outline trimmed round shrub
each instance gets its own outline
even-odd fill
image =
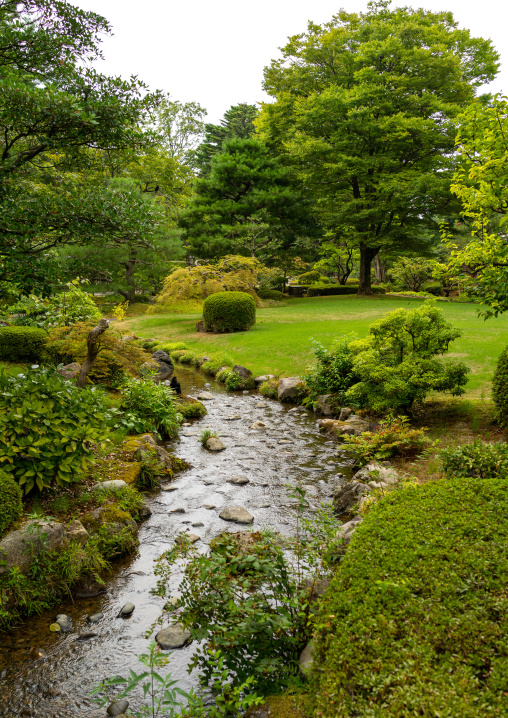
[[[204,301],[203,310],[203,315],[204,321],[208,330],[217,333],[224,333],[242,331],[246,330],[255,324],[255,320],[256,306],[253,298],[249,293],[232,291],[230,292],[219,292],[211,295]]]
[[[500,355],[494,374],[492,387],[493,393],[493,399],[496,407],[496,411],[498,419],[502,425],[508,424],[508,346]]]
[[[8,326],[0,329],[0,360],[13,362],[22,361],[39,362],[43,353],[47,337],[47,333],[43,329],[25,326]]]
[[[303,274],[298,277],[298,283],[302,285],[309,285],[320,281],[320,273],[317,271],[310,271]]]
[[[21,516],[23,511],[22,496],[22,490],[12,476],[1,470],[0,471],[0,536]]]
[[[284,295],[281,291],[268,289],[261,289],[256,292],[260,298],[264,300],[270,300],[281,301],[284,299]]]

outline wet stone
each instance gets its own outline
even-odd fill
[[[202,507],[208,510],[212,510],[216,508],[217,507],[213,504],[203,504]]]
[[[204,401],[213,400],[214,398],[213,394],[210,392],[201,392],[201,393],[197,395],[197,399],[200,400]]]
[[[109,705],[106,712],[108,716],[115,717],[119,716],[125,713],[129,706],[129,701],[125,699],[121,699],[113,702]]]
[[[185,508],[181,507],[177,507],[177,508],[171,510],[170,513],[175,513],[182,514],[186,513],[186,512]]]
[[[184,628],[181,624],[176,624],[160,631],[156,637],[156,641],[163,650],[169,650],[183,647],[189,640],[191,635],[189,630]]]
[[[203,527],[204,525],[204,523],[199,521],[197,522],[192,523],[192,527]]]
[[[98,612],[87,617],[89,618],[87,619],[89,623],[96,623],[100,621],[104,618],[104,614],[102,612]]]
[[[229,506],[222,510],[219,515],[221,519],[241,524],[251,524],[254,519],[253,515],[248,512],[244,507],[238,506]]]
[[[205,443],[205,448],[211,451],[216,452],[223,451],[226,447],[220,439],[216,437],[210,437]]]
[[[226,480],[230,483],[236,485],[244,485],[250,483],[250,480],[244,475],[236,475]]]
[[[179,542],[187,542],[191,544],[193,544],[200,540],[199,536],[195,534],[186,532],[182,532],[177,538],[178,543]]]
[[[131,615],[135,609],[135,607],[133,603],[129,602],[126,602],[122,608],[119,613],[119,617],[126,617]]]
[[[58,614],[55,623],[59,624],[61,632],[67,632],[71,631],[72,627],[72,619],[68,615],[64,614]]]
[[[177,491],[178,489],[178,487],[168,484],[164,484],[166,485],[161,486],[161,491],[166,492],[170,492]]]

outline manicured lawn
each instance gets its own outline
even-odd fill
[[[247,366],[256,374],[270,373],[289,376],[302,374],[313,358],[312,338],[327,346],[339,335],[353,333],[360,337],[365,336],[371,323],[398,307],[414,308],[420,304],[420,300],[404,298],[340,296],[290,300],[279,307],[271,307],[257,310],[257,325],[247,332],[219,335],[196,333],[195,326],[200,314],[174,315],[150,315],[134,317],[124,322],[121,327],[147,338],[153,337],[165,341],[183,341],[191,348],[207,354],[223,351],[235,362]],[[437,305],[442,308],[447,319],[463,331],[462,337],[453,343],[450,356],[463,359],[473,371],[466,390],[469,397],[489,397],[492,374],[499,354],[508,343],[508,315],[485,321],[477,317],[475,304],[441,302]]]

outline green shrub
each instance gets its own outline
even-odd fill
[[[139,434],[155,432],[163,439],[170,438],[175,435],[182,420],[173,396],[163,384],[157,384],[153,382],[133,378],[125,381],[122,387],[122,397],[121,408],[122,414],[119,425],[133,434]]]
[[[492,387],[493,399],[495,404],[497,417],[500,423],[505,426],[508,422],[508,347],[500,354],[494,373]]]
[[[282,301],[284,298],[283,292],[277,290],[267,289],[260,289],[256,292],[261,299],[266,300]]]
[[[508,602],[505,594],[508,583],[508,480],[506,474],[488,481],[473,477],[436,481],[394,492],[374,504],[355,533],[320,608],[315,627],[314,670],[311,676],[309,715],[331,718],[339,716],[368,716],[374,718],[412,718],[419,716],[474,718],[505,715],[508,668]]]
[[[209,376],[215,377],[218,371],[224,367],[231,367],[234,363],[232,359],[226,353],[221,353],[217,355],[202,363],[200,368],[203,372]]]
[[[183,342],[165,342],[157,344],[156,350],[161,350],[165,351],[169,354],[174,351],[188,349],[188,346]]]
[[[344,405],[346,391],[357,382],[358,378],[353,370],[353,357],[349,348],[350,339],[343,337],[335,341],[329,349],[325,349],[319,342],[314,341],[314,351],[317,362],[314,366],[310,367],[304,377],[305,382],[309,390],[309,402],[313,403],[319,395],[335,394],[338,406]]]
[[[310,271],[304,273],[297,278],[298,284],[303,285],[309,285],[320,281],[320,273],[317,271]]]
[[[416,456],[430,446],[430,440],[425,434],[425,428],[412,428],[407,417],[401,416],[395,417],[391,416],[385,420],[380,422],[380,427],[374,432],[365,432],[358,436],[343,436],[344,441],[352,451],[358,464],[363,465],[373,460],[382,460],[397,456]]]
[[[321,283],[326,284],[330,284],[330,278],[326,276],[320,276],[319,280],[317,280]]]
[[[12,476],[0,469],[0,538],[23,513],[22,491]]]
[[[253,376],[246,379],[241,377],[233,371],[228,374],[225,381],[225,388],[231,391],[246,390],[254,389],[256,385]]]
[[[105,441],[108,428],[115,424],[115,411],[109,409],[106,396],[96,388],[78,389],[74,383],[65,380],[51,368],[33,368],[14,377],[0,373],[0,424],[1,468],[13,477],[27,493],[35,486],[40,490],[53,485],[64,486],[77,481],[94,461],[94,446]]]
[[[34,327],[11,326],[0,328],[0,360],[12,362],[24,361],[31,362],[39,362],[44,354],[44,350],[47,337],[47,333],[42,329]]]
[[[218,292],[206,298],[203,305],[203,316],[206,327],[211,331],[219,333],[226,333],[246,330],[255,324],[256,307],[255,302],[252,296],[244,292]]]
[[[331,286],[327,284],[317,283],[309,287],[307,294],[308,297],[321,296],[350,295],[357,294],[358,288],[358,284],[354,285],[337,285]],[[387,291],[382,287],[373,286],[372,289],[373,294],[383,294]]]
[[[232,370],[228,366],[217,373],[215,378],[221,383],[225,383],[228,377],[233,373]]]
[[[484,479],[499,477],[508,477],[508,445],[504,442],[484,443],[477,439],[470,443],[453,448],[441,450],[441,457],[444,472],[447,477],[478,477]]]
[[[441,297],[443,293],[443,288],[440,282],[427,282],[422,285],[422,290],[433,295],[437,297]]]
[[[258,390],[261,395],[267,397],[275,399],[279,398],[278,397],[278,391],[279,379],[269,379],[261,384]]]
[[[15,305],[10,308],[11,313],[22,313],[22,318],[28,325],[48,328],[60,326],[69,326],[79,322],[92,322],[97,323],[101,317],[101,313],[92,297],[79,286],[79,280],[71,281],[66,290],[46,299],[42,299],[33,295],[23,298]]]
[[[185,365],[192,365],[195,361],[197,359],[197,355],[193,351],[185,349],[181,349],[179,350],[175,350],[170,353],[170,356],[172,360]]]

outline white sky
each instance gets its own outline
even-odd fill
[[[71,0],[71,4],[103,14],[112,25],[114,36],[104,39],[103,50],[106,59],[98,67],[102,72],[127,78],[133,73],[154,89],[161,89],[177,100],[198,102],[208,110],[207,121],[217,123],[230,106],[243,102],[254,103],[268,99],[261,89],[264,67],[273,59],[279,56],[278,48],[285,44],[287,37],[305,31],[308,19],[320,24],[329,20],[341,7],[352,12],[366,10],[367,0],[314,0],[310,3],[299,0],[257,0],[248,3],[237,0],[196,0],[186,3],[179,0]],[[508,93],[508,3],[504,0],[422,0],[404,2],[396,0],[395,5],[409,5],[435,11],[451,10],[460,26],[470,29],[474,36],[491,39],[501,56],[502,65],[497,80],[488,87],[490,91]]]

